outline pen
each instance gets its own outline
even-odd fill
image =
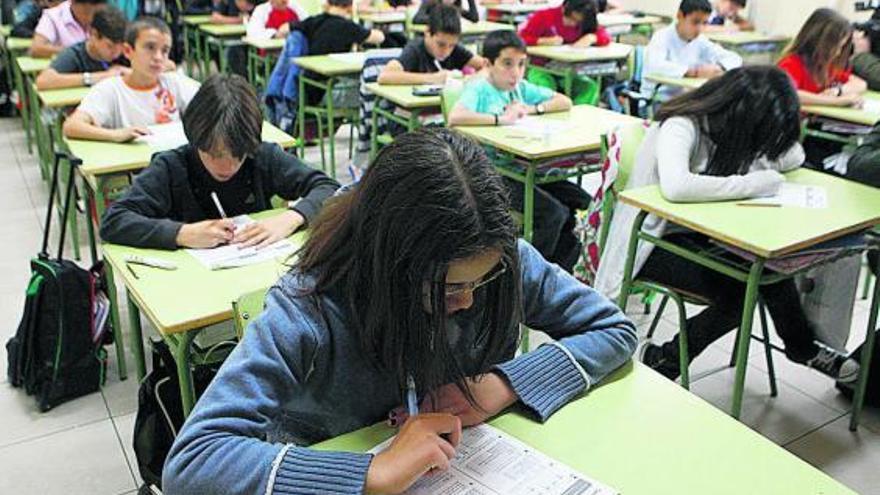
[[[228,218],[222,206],[216,193],[212,191],[210,195],[222,219]]]
[[[440,61],[435,58],[434,61],[434,63],[438,71],[442,71],[444,70],[440,62]]]
[[[417,396],[415,384],[412,376],[408,376],[407,381],[407,404],[408,416],[413,417],[419,414],[419,409]]]
[[[137,281],[140,278],[136,272],[135,272],[130,263],[127,262],[126,265],[127,268]]]

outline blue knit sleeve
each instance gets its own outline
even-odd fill
[[[174,442],[163,471],[163,492],[169,495],[219,493],[227,495],[264,493],[295,494],[320,493],[359,494],[363,491],[371,456],[365,453],[325,452],[266,441],[267,431],[282,407],[307,380],[316,356],[321,350],[321,342],[306,313],[278,287],[268,293],[265,312],[249,327],[243,340],[232,353],[199,401]]]
[[[556,265],[548,262],[529,244],[520,240],[519,249],[523,287],[524,323],[527,327],[545,332],[557,341],[497,366],[498,370],[505,375],[522,402],[532,410],[543,421],[577,395],[584,392],[630,359],[637,345],[636,329],[632,323],[613,303],[593,289],[578,281]]]

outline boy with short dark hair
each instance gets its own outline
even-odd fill
[[[175,72],[165,72],[172,43],[169,27],[162,21],[151,17],[142,17],[130,24],[127,29],[123,52],[131,64],[131,71],[125,75],[104,79],[91,89],[71,116],[66,119],[63,127],[64,135],[69,138],[122,142],[129,141],[150,132],[145,126],[179,121],[181,115],[198,89],[196,82]]]
[[[91,25],[89,39],[66,48],[52,61],[50,67],[40,73],[35,82],[38,89],[42,90],[84,86],[90,86],[104,79],[118,75],[124,75],[130,72],[130,68],[114,63],[121,57],[127,21],[124,14],[116,7],[109,6],[96,13]]]
[[[334,194],[339,184],[322,172],[312,169],[274,144],[263,143],[261,139],[263,120],[256,94],[246,80],[236,75],[217,74],[206,80],[183,115],[183,125],[189,144],[154,155],[149,167],[137,175],[130,190],[107,210],[101,224],[101,236],[104,241],[147,248],[174,249],[179,247],[208,248],[227,243],[262,247],[284,238],[307,225],[317,214],[326,199]],[[285,212],[235,230],[231,217],[271,209],[271,198],[276,195],[286,200],[300,200]],[[229,218],[222,218],[212,198],[214,192]]]
[[[513,31],[495,31],[488,35],[483,44],[483,56],[487,59],[488,73],[486,77],[467,84],[449,116],[449,125],[512,125],[526,115],[536,115],[569,110],[573,104],[567,96],[529,82],[524,77],[527,62],[526,45]],[[532,243],[547,260],[556,263],[570,273],[581,252],[581,245],[573,231],[575,225],[574,210],[588,208],[590,196],[572,182],[561,181],[535,187],[533,218],[534,232]],[[522,211],[524,202],[523,184],[505,178],[514,209]]]
[[[727,50],[712,42],[702,34],[713,8],[708,0],[682,0],[676,16],[676,22],[656,32],[652,37],[645,51],[645,63],[643,71],[645,75],[655,74],[672,77],[687,77],[710,78],[721,76],[725,71],[742,66],[742,58],[734,52]],[[659,100],[669,99],[681,90],[663,87]],[[650,94],[654,91],[656,84],[645,78],[643,85],[643,93]]]
[[[256,5],[256,0],[220,0],[212,4],[211,24],[241,24],[245,22],[245,16],[248,16],[254,9]]]
[[[724,32],[747,31],[754,29],[752,25],[744,18],[740,14],[741,10],[746,8],[747,0],[716,0],[713,6],[713,10],[708,20],[708,24],[704,30],[706,32]]]
[[[51,57],[58,53],[66,47],[86,40],[93,17],[96,12],[106,6],[107,0],[67,0],[56,6],[43,10],[39,21],[35,29],[30,54],[35,57]]]
[[[452,71],[460,71],[467,66],[479,71],[484,65],[486,61],[481,57],[472,53],[460,44],[461,27],[460,12],[452,5],[441,5],[431,10],[425,36],[409,41],[398,58],[385,65],[377,81],[382,84],[443,84]]]

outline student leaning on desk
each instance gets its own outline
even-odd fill
[[[197,83],[175,72],[165,72],[172,43],[170,30],[164,22],[156,18],[142,17],[128,26],[123,50],[131,65],[131,71],[125,75],[108,78],[98,83],[91,89],[71,116],[66,119],[63,128],[64,136],[69,138],[121,142],[127,142],[150,132],[145,126],[178,121],[198,88]]]
[[[107,210],[101,224],[101,238],[107,242],[150,248],[175,249],[179,247],[208,248],[227,243],[264,246],[286,237],[312,221],[326,199],[336,191],[338,184],[323,173],[309,167],[274,144],[261,142],[262,116],[257,98],[251,86],[238,75],[213,75],[204,83],[183,115],[183,125],[189,144],[154,156],[150,165],[136,177],[130,190]],[[271,209],[271,197],[277,196],[289,201],[300,200],[286,212],[235,231],[231,217]]]
[[[797,96],[786,74],[772,66],[751,66],[734,70],[664,104],[656,115],[657,123],[647,132],[626,185],[628,189],[658,184],[662,195],[669,201],[691,203],[743,199],[774,195],[786,179],[780,173],[798,168],[804,162],[804,152],[800,144],[800,117]],[[643,241],[637,248],[633,273],[642,278],[700,297],[708,302],[706,309],[687,320],[686,327],[689,357],[692,362],[707,346],[740,325],[746,288],[744,283]],[[805,316],[794,280],[789,279],[761,286],[759,290],[785,347],[785,354],[791,361],[811,367],[840,382],[851,383],[857,379],[859,364],[845,355],[815,340],[815,333]],[[620,290],[631,232],[638,210],[630,205],[617,204],[596,279],[596,288],[610,297],[616,297]],[[687,249],[702,251],[712,246],[709,237],[650,215],[641,230]],[[679,337],[660,345],[646,343],[641,358],[645,363],[671,379],[679,377]],[[761,208],[754,208],[754,215],[761,215]]]
[[[425,36],[410,40],[397,58],[388,62],[382,70],[378,78],[379,84],[444,84],[454,71],[460,71],[467,67],[476,70],[482,69],[485,64],[485,59],[472,53],[459,43],[461,32],[460,14],[455,7],[448,5],[441,5],[431,10]]]
[[[705,32],[724,32],[749,31],[754,29],[747,19],[743,18],[740,14],[741,10],[745,8],[747,4],[747,0],[714,0],[712,8],[712,12],[704,29]]]
[[[487,36],[483,45],[483,54],[488,62],[488,71],[485,78],[478,78],[467,85],[449,115],[449,125],[487,125],[504,126],[513,125],[528,115],[538,115],[569,110],[573,104],[568,97],[547,88],[535,85],[524,79],[527,57],[525,43],[512,31],[494,31]],[[590,197],[579,187],[568,180],[536,186],[534,200],[534,245],[544,257],[570,272],[579,257],[581,245],[573,231],[575,225],[574,210],[588,208]],[[506,179],[515,207],[522,212],[524,198],[523,183]]]
[[[171,448],[163,473],[163,492],[169,494],[401,493],[425,474],[435,475],[447,469],[461,437],[461,428],[483,422],[516,403],[543,422],[573,398],[586,392],[630,358],[637,340],[634,326],[615,305],[540,256],[535,249],[520,239],[503,183],[480,145],[448,129],[434,128],[402,135],[381,151],[360,182],[350,191],[331,199],[311,227],[310,235],[293,269],[268,292],[265,311],[254,321],[196,406]],[[382,421],[401,428],[390,448],[376,455],[309,449],[314,443]],[[548,333],[557,340],[515,358],[520,323]],[[411,417],[398,411],[412,389],[421,400],[421,414]]]
[[[130,74],[130,69],[118,63],[123,51],[127,21],[122,11],[111,5],[95,13],[90,29],[90,36],[87,40],[68,47],[59,53],[48,68],[40,73],[35,82],[38,90],[43,90],[90,86],[110,77]]]
[[[106,6],[108,0],[67,0],[54,7],[44,9],[37,25],[34,31],[33,42],[30,48],[30,54],[35,57],[47,58],[55,55],[66,47],[87,39],[89,28],[95,13]]]

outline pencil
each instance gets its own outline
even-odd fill
[[[212,192],[211,197],[222,219],[228,218],[222,206],[216,193],[217,192]]]
[[[126,266],[129,271],[134,277],[137,281],[140,278],[136,272],[135,272],[130,263],[126,263]]]

